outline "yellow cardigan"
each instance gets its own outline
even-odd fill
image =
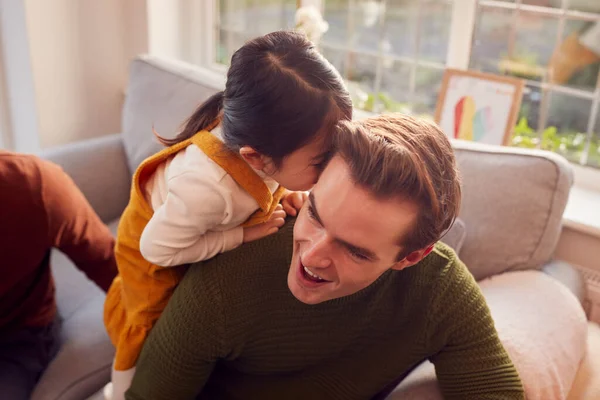
[[[142,233],[154,212],[144,197],[143,188],[145,183],[159,165],[178,152],[191,145],[196,145],[225,171],[256,200],[260,207],[243,226],[251,226],[267,221],[282,197],[284,190],[281,186],[273,195],[264,182],[240,156],[225,147],[223,142],[207,131],[201,131],[189,139],[169,147],[145,160],[138,168],[133,177],[129,203],[121,218],[118,229],[115,251],[119,274],[113,282],[107,294],[104,312],[104,321],[109,335],[116,348],[116,353],[114,366],[115,370],[126,370],[134,367],[144,342],[151,329],[160,316],[185,271],[185,267],[166,268],[154,265],[145,260],[141,254],[139,244]]]

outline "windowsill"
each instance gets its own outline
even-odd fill
[[[585,188],[574,186],[571,190],[569,198],[563,217],[564,225],[569,228],[590,235],[600,238],[600,192]]]

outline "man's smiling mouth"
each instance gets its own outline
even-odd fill
[[[300,259],[298,260],[299,266],[298,271],[300,277],[304,284],[308,284],[308,286],[313,287],[319,286],[326,283],[330,283],[331,282],[323,278],[317,274],[309,268],[305,266]]]
[[[318,282],[325,281],[325,280],[316,274],[312,272],[305,266],[303,266],[304,270],[310,279],[311,278]]]

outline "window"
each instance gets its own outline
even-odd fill
[[[345,78],[356,107],[371,112],[397,111],[431,117],[434,112],[444,68],[450,66],[519,77],[526,80],[526,88],[512,142],[515,146],[546,149],[561,154],[574,163],[600,168],[600,1],[594,0],[286,0],[218,0],[217,10],[215,62],[226,65],[233,51],[249,38],[278,29],[294,27],[295,8],[301,4],[315,4],[321,8],[330,28],[319,43],[320,50]]]
[[[571,161],[585,165],[600,167],[600,112],[600,2],[593,0],[533,0],[489,1],[479,0],[476,5],[477,9],[469,68],[482,71],[515,76],[525,79],[527,84],[523,98],[519,119],[512,140],[515,146],[546,149],[561,154]]]
[[[452,10],[452,1],[433,0],[379,1],[369,1],[325,0],[324,5],[324,17],[331,27],[320,43],[321,51],[346,79],[356,107],[371,112],[396,111],[429,115],[434,113],[437,96],[445,67]]]
[[[293,29],[295,24],[294,19],[297,6],[297,0],[219,0],[217,12],[217,43],[215,55],[217,64],[228,64],[233,52],[242,45],[248,39],[281,29]]]

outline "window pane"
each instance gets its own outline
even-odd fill
[[[498,61],[502,54],[508,54],[508,44],[507,39],[511,31],[511,25],[513,14],[512,10],[498,9],[483,9],[477,14],[475,30],[473,36],[473,43],[471,53],[470,68],[486,72],[498,72]]]
[[[438,96],[442,81],[444,70],[422,66],[417,67],[416,75],[415,96],[413,100],[413,113],[421,115],[434,116]]]
[[[524,94],[517,125],[514,129],[511,145],[528,148],[539,148],[559,153],[574,162],[579,162],[585,148],[587,125],[591,108],[591,100],[562,93],[554,92],[547,94],[549,98],[546,124],[542,132],[538,132],[540,112],[542,101],[542,94],[539,88],[528,86]]]
[[[407,1],[396,1],[388,2],[385,14],[385,30],[383,36],[383,52],[409,58],[415,58],[444,63],[447,54],[452,10],[452,4],[444,1],[424,1],[411,0]]]
[[[328,31],[323,35],[322,42],[337,46],[345,46],[347,43],[348,19],[348,0],[326,0],[324,3],[324,11],[323,16],[329,25]]]
[[[549,105],[548,120],[541,138],[541,148],[561,154],[570,160],[575,162],[579,162],[585,148],[587,127],[592,104],[591,100],[572,96],[567,94],[552,92]]]
[[[554,49],[559,27],[559,22],[557,18],[545,16],[535,13],[520,11],[515,14],[513,10],[495,9],[484,9],[479,13],[471,61],[471,67],[484,71],[514,76],[537,81],[541,81],[546,79],[548,64],[552,56]]]
[[[382,28],[380,24],[384,17],[385,13],[385,7],[383,2],[371,1],[355,1],[351,2],[347,1],[325,1],[324,19],[328,22],[330,27],[323,37],[323,41],[327,43],[347,46],[354,50],[370,51],[371,52],[377,51]]]
[[[218,45],[216,51],[216,59],[217,63],[229,65],[233,52],[244,44],[246,40],[243,34],[239,33],[235,31],[228,31],[220,28],[219,32]]]
[[[534,13],[519,12],[517,20],[516,37],[514,43],[509,42],[508,47],[508,54],[502,56],[502,61],[508,60],[509,64],[516,62],[515,66],[516,70],[512,70],[509,66],[503,71],[510,75],[521,76],[528,79],[537,80],[544,80],[548,64],[552,56],[556,44],[559,26],[559,21],[557,18],[541,16]]]
[[[297,4],[295,0],[246,0],[246,10],[243,11],[246,19],[246,28],[250,37],[254,37],[278,30],[283,29],[290,29],[294,27],[294,18]],[[239,8],[232,11],[235,13],[239,12]]]
[[[562,0],[522,0],[522,4],[532,5],[537,6],[553,8],[561,8],[562,6]]]
[[[217,63],[228,63],[233,52],[247,40],[273,31],[293,28],[295,24],[294,20],[296,8],[296,0],[219,0],[219,7],[219,45],[217,49]],[[231,36],[226,35],[233,32]]]
[[[322,45],[320,50],[322,54],[340,73],[340,74],[344,75],[345,71],[345,67],[347,55],[347,52],[342,50],[332,48]]]
[[[595,133],[591,141],[587,161],[587,165],[594,167],[600,168],[600,111],[597,116],[595,127],[594,131]]]
[[[246,24],[247,0],[219,0],[219,22],[220,26],[229,30],[235,30],[240,31],[246,28]]]
[[[552,82],[556,84],[573,87],[584,90],[593,91],[596,86],[597,79],[600,66],[600,30],[597,38],[592,38],[594,26],[593,28],[594,23],[575,20],[566,20],[564,30],[560,43],[556,47],[556,48],[549,64],[549,70]],[[598,54],[597,54],[584,45],[590,40],[598,41]]]
[[[249,21],[249,29],[252,37],[261,35],[278,30],[285,29],[292,29],[295,25],[295,14],[297,5],[296,0],[248,0],[249,8],[247,17]]]
[[[432,68],[421,66],[416,66],[414,88],[414,92],[411,92],[411,83],[413,66],[409,63],[395,61],[383,67],[381,86],[380,91],[376,93],[368,100],[366,109],[370,111],[383,112],[399,112],[433,117],[435,110],[437,99],[441,85],[443,74],[443,69]],[[374,108],[370,108],[370,102],[374,103]]]
[[[413,58],[416,54],[417,34],[417,29],[419,17],[418,1],[394,1],[389,3],[386,11],[385,20],[384,51],[386,53],[409,58]]]
[[[322,39],[321,46],[325,55],[350,83],[349,86],[355,100],[355,107],[373,111],[433,112],[447,54],[453,2],[446,0],[390,0],[386,2],[373,0],[325,0],[324,18],[329,24],[329,30]],[[439,63],[440,69],[417,66],[418,60]]]
[[[591,99],[583,98],[556,92],[552,92],[549,105],[548,119],[547,125],[555,126],[561,131],[571,131],[586,132],[592,104]]]
[[[365,55],[355,52],[351,52],[345,59],[344,64],[344,76],[355,107],[369,111],[379,111],[376,106],[378,102],[376,99],[377,95],[374,91],[375,77],[377,65],[377,57]]]
[[[573,10],[594,13],[600,13],[600,3],[596,0],[568,0],[568,9]]]
[[[570,0],[566,2],[568,5],[568,9],[572,10],[590,12],[598,12],[599,8],[597,0]],[[562,0],[522,0],[522,4],[553,8],[562,8],[563,2]],[[502,0],[507,1],[514,2],[514,0]]]
[[[419,43],[419,59],[441,63],[445,63],[449,40],[452,12],[452,4],[441,2],[433,2],[425,3],[421,7],[420,16]]]
[[[524,91],[516,126],[513,131],[512,142],[513,146],[528,148],[539,148],[540,140],[538,131],[540,112],[540,108],[542,100],[542,94],[539,88],[530,86],[526,86]]]
[[[401,112],[408,113],[412,112],[411,104],[413,100],[413,94],[411,94],[410,86],[412,67],[411,63],[405,63],[397,61],[384,60],[382,71],[381,89],[379,98],[382,107],[382,111],[387,112]]]

